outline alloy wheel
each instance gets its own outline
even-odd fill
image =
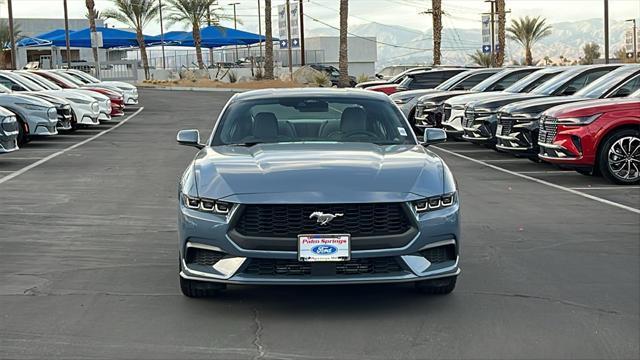
[[[612,174],[616,177],[624,181],[634,181],[640,179],[640,138],[633,136],[626,136],[619,139],[609,148],[608,157],[608,166]]]

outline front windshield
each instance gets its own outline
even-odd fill
[[[561,71],[553,72],[546,72],[538,71],[530,74],[515,83],[504,90],[505,92],[514,93],[521,93],[528,92],[541,85],[557,75]]]
[[[65,87],[74,89],[79,88],[79,86],[70,81],[63,77],[58,75],[58,74],[50,72],[46,72],[47,75],[41,75],[44,77],[50,77],[54,79],[58,82],[64,84]]]
[[[30,91],[42,91],[47,89],[43,87],[27,78],[20,76],[16,76],[13,74],[7,76],[9,77],[9,78],[18,83]]]
[[[410,128],[396,106],[388,102],[375,99],[322,96],[311,97],[288,97],[238,101],[231,103],[223,115],[212,140],[212,146],[225,145],[240,145],[249,146],[260,143],[303,142],[353,142],[372,143],[380,145],[416,144]]]
[[[460,73],[459,73],[445,81],[436,87],[434,88],[437,90],[448,90],[452,88],[460,82],[467,78],[468,77],[474,72],[470,71],[465,71]]]
[[[71,71],[71,70],[65,73],[72,75],[79,79],[83,80],[84,82],[95,83],[100,83],[100,80],[82,71]]]
[[[570,79],[580,72],[584,69],[576,67],[565,71],[555,77],[550,81],[548,81],[540,86],[531,91],[532,94],[545,95],[551,95],[558,89],[562,86]]]
[[[43,77],[33,73],[25,71],[20,71],[17,73],[24,77],[29,79],[34,82],[38,84],[42,87],[46,89],[53,90],[62,90],[62,88],[58,86],[58,85]]]
[[[77,86],[82,86],[86,85],[86,83],[69,74],[62,72],[57,71],[56,74],[74,84]]]
[[[410,84],[414,81],[414,77],[412,76],[407,76],[399,83],[398,87],[403,87],[408,88]]]
[[[615,86],[620,83],[633,74],[639,72],[637,67],[632,68],[622,67],[609,72],[606,76],[600,77],[575,93],[575,96],[581,97],[592,98],[594,99],[602,97],[604,94]]]

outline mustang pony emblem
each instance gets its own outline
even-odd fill
[[[310,220],[312,218],[316,218],[317,223],[321,225],[325,225],[337,217],[342,217],[343,215],[342,213],[330,214],[326,214],[322,212],[318,211],[313,213],[309,216]]]

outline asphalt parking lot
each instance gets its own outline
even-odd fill
[[[448,164],[458,179],[463,212],[462,273],[455,291],[449,296],[426,296],[415,293],[410,285],[284,287],[232,286],[218,298],[194,300],[182,296],[178,288],[176,225],[176,183],[196,150],[175,144],[176,130],[196,127],[206,136],[229,94],[140,90],[142,110],[95,129],[34,141],[20,151],[0,157],[0,358],[228,358],[280,359],[567,358],[639,358],[640,350],[640,188],[614,186],[599,178],[589,177],[501,154],[465,142],[446,143],[434,149]]]

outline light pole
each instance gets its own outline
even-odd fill
[[[236,5],[241,4],[238,2],[234,2],[236,3],[230,3],[227,5],[233,6],[233,11],[234,25],[234,29],[237,29],[237,22]],[[238,51],[238,47],[236,43],[235,48],[235,53],[236,61],[240,60],[239,59]]]
[[[11,46],[11,68],[15,70],[17,66],[16,55],[16,46],[14,30],[14,25],[12,7],[12,0],[8,0],[7,4],[8,8],[9,33]]]
[[[165,47],[164,42],[164,35],[163,20],[162,7],[163,9],[162,0],[159,0],[159,12],[160,32],[161,30],[160,36],[161,44],[162,60],[162,64],[163,70],[166,69]]]
[[[609,11],[608,0],[604,0],[604,47],[605,63],[609,65]]]
[[[632,30],[633,32],[632,37],[633,35],[633,54],[634,62],[638,62],[637,49],[637,33],[636,20],[634,19],[629,19],[625,21],[628,22],[632,22],[633,26]]]
[[[67,0],[63,0],[64,14],[65,35],[66,49],[66,56],[67,68],[70,69],[71,67],[70,44],[69,34],[68,13]]]

